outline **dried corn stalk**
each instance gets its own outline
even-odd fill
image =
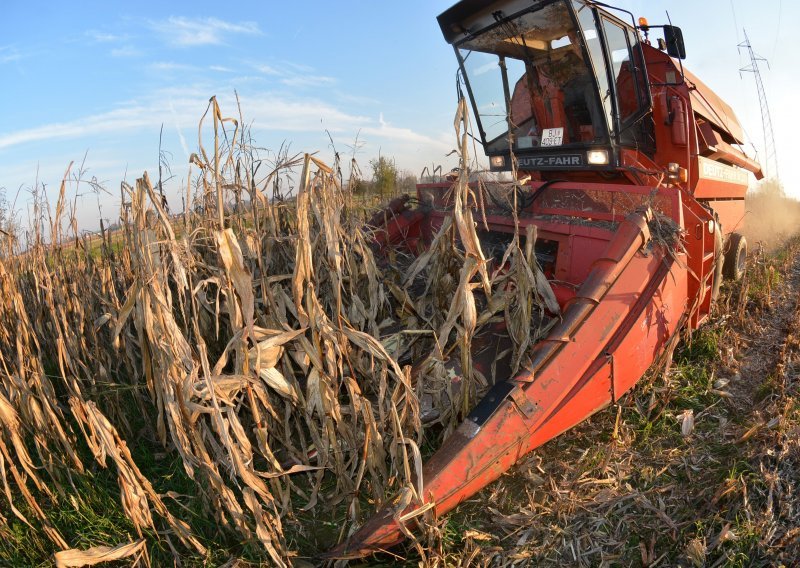
[[[362,204],[341,184],[338,163],[330,167],[312,156],[279,155],[265,177],[242,120],[225,118],[214,98],[208,106],[215,136],[213,154],[202,147],[191,157],[196,176],[187,187],[187,213],[176,219],[146,173],[132,185],[121,184],[120,228],[94,239],[79,237],[67,197],[66,175],[53,211],[37,194],[34,218],[50,219],[49,240],[37,231],[32,248],[0,264],[0,473],[9,513],[0,514],[0,531],[15,517],[47,535],[59,550],[71,547],[46,512],[72,491],[71,477],[89,475],[77,448],[85,443],[97,465],[113,468],[119,484],[119,505],[139,535],[176,540],[175,554],[206,552],[183,510],[169,508],[135,458],[132,441],[177,458],[199,489],[193,497],[215,516],[220,531],[259,545],[272,565],[288,565],[292,553],[285,537],[287,521],[302,531],[292,513],[347,511],[340,538],[362,521],[363,511],[400,494],[400,504],[421,499],[421,445],[424,435],[435,442],[448,434],[493,380],[472,366],[474,339],[502,316],[507,320],[516,368],[548,323],[534,315],[557,311],[533,253],[534,233],[521,248],[519,234],[505,256],[510,270],[491,272],[473,215],[483,198],[469,186],[466,105],[462,100],[454,122],[463,172],[452,190],[453,213],[440,228],[429,249],[415,259],[390,250],[394,263],[375,258]],[[81,555],[68,549],[56,558],[64,565],[86,558],[120,558],[142,553],[142,540],[115,549],[95,547]],[[293,168],[302,167],[295,182]]]

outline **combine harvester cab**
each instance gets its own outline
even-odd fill
[[[404,509],[392,504],[376,514],[347,541],[328,554],[335,558],[355,558],[383,550],[401,541],[422,506],[440,515],[450,510],[508,470],[521,457],[615,401],[630,389],[661,354],[672,348],[682,326],[697,327],[707,318],[724,272],[735,279],[742,273],[746,244],[736,230],[742,223],[749,171],[760,177],[760,167],[736,147],[743,142],[741,129],[731,109],[682,66],[684,47],[680,30],[672,26],[651,26],[623,11],[612,12],[584,0],[507,0],[491,3],[463,0],[438,17],[444,37],[454,48],[482,141],[493,172],[513,171],[519,181],[516,200],[503,200],[493,193],[500,185],[484,184],[486,229],[478,230],[484,245],[511,239],[516,212],[521,237],[532,224],[536,227],[535,254],[561,308],[560,321],[532,347],[529,364],[518,374],[497,382],[423,468],[422,501]],[[377,238],[379,246],[425,247],[453,209],[447,198],[450,184],[434,183],[418,185],[418,207],[411,209],[408,198],[392,202]],[[648,38],[654,27],[664,30],[655,47]]]

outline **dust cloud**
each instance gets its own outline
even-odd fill
[[[742,231],[748,242],[750,248],[754,248],[759,242],[768,250],[772,250],[778,247],[788,238],[800,232],[800,201],[791,198],[786,196],[780,183],[773,180],[767,180],[754,191],[748,193],[746,200],[746,214]]]

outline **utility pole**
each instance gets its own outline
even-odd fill
[[[759,61],[764,61],[769,69],[769,62],[764,58],[755,54],[747,36],[746,30],[743,30],[745,40],[737,46],[741,49],[746,49],[750,59],[750,65],[740,68],[740,77],[742,72],[749,72],[754,74],[756,81],[761,113],[762,125],[764,144],[764,172],[765,178],[773,177],[779,181],[778,166],[774,136],[770,113],[765,90],[762,80],[758,64]]]

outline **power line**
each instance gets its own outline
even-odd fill
[[[771,172],[773,177],[777,180],[779,179],[776,149],[772,124],[766,94],[758,64],[759,61],[764,61],[769,69],[769,63],[766,59],[755,54],[749,40],[746,30],[743,30],[745,40],[738,47],[746,49],[750,59],[750,65],[740,68],[740,73],[745,72],[753,73],[756,83],[761,111],[762,127],[764,143],[764,173],[765,177],[769,177]]]
[[[738,34],[738,26],[735,8],[734,4],[734,0],[730,0],[730,4],[734,23],[736,38],[738,42],[739,37]]]
[[[780,32],[781,25],[782,7],[782,0],[779,0],[778,12],[777,17],[777,23],[775,35],[775,40],[771,57],[774,59],[777,49]]]

